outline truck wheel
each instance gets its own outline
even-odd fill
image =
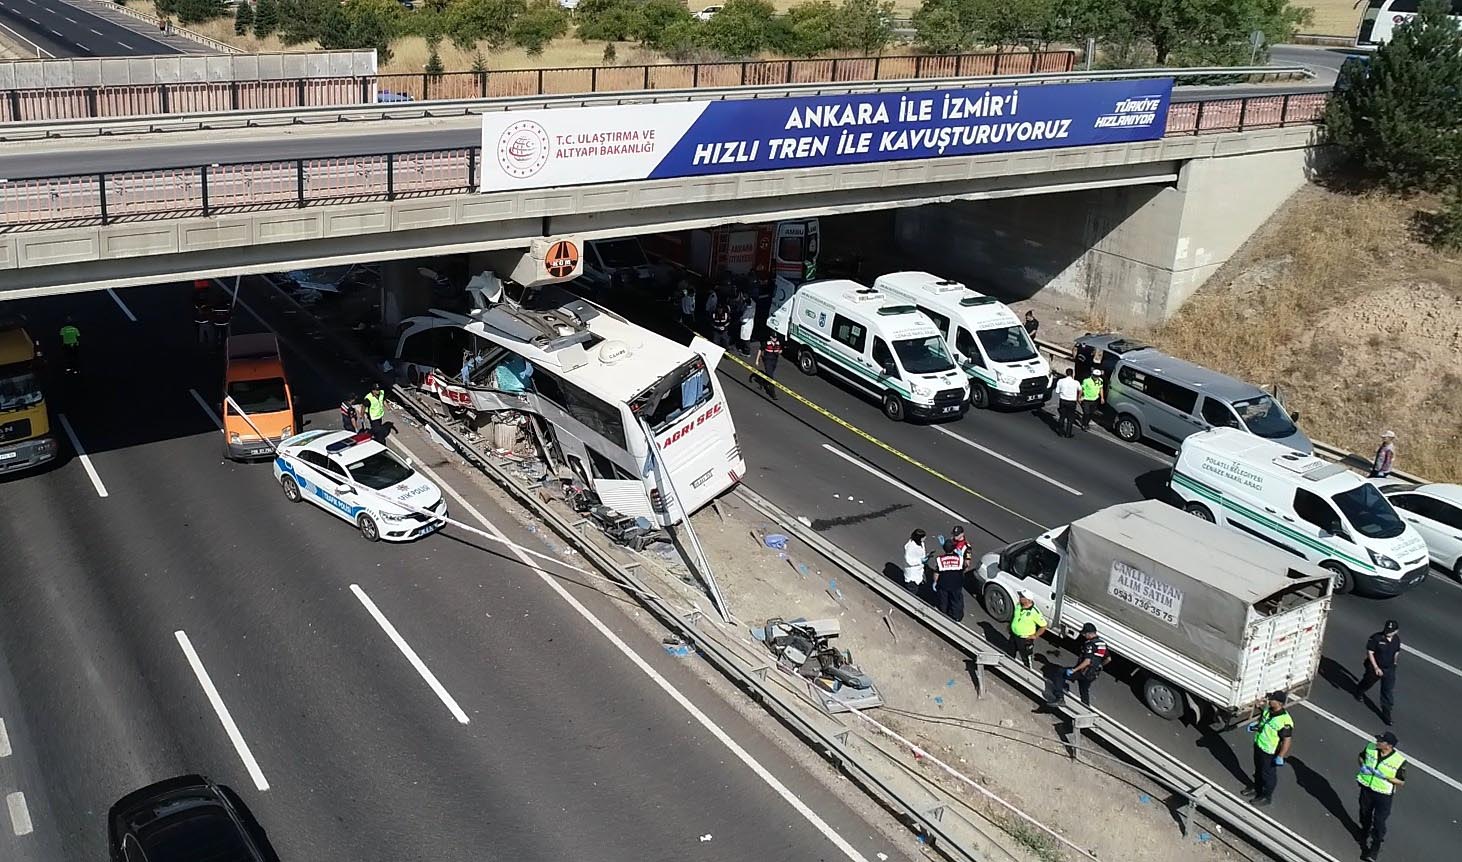
[[[805,347],[801,347],[797,352],[796,362],[800,371],[806,375],[813,376],[818,373],[818,368],[816,359],[811,350]]]
[[[295,480],[291,477],[287,475],[282,478],[281,484],[284,496],[289,502],[294,503],[300,502],[302,498],[300,490]]]
[[[1355,588],[1354,579],[1350,571],[1342,564],[1332,561],[1328,561],[1320,565],[1332,574],[1333,585],[1333,593],[1339,595],[1351,592]]]
[[[1204,505],[1190,502],[1184,506],[1184,511],[1201,519],[1211,523],[1215,523],[1215,518],[1212,512]]]
[[[1116,435],[1125,442],[1134,443],[1139,441],[1142,435],[1141,426],[1135,418],[1128,414],[1120,414],[1114,426]]]
[[[1161,718],[1172,721],[1180,719],[1184,711],[1184,702],[1182,692],[1170,683],[1153,676],[1147,676],[1143,685],[1143,698],[1145,703],[1152,712]]]
[[[374,520],[368,515],[363,513],[357,517],[357,525],[363,537],[370,542],[376,542],[380,540],[380,536],[378,528]]]
[[[905,415],[904,403],[900,397],[893,393],[886,393],[882,402],[882,411],[886,417],[892,421],[898,422],[903,420]]]
[[[985,586],[982,594],[986,610],[997,622],[1006,623],[1012,618],[1013,608],[1010,596],[1003,588],[996,584],[990,583]]]
[[[990,404],[990,395],[988,390],[983,384],[976,382],[972,382],[970,390],[970,404],[973,409],[987,409]]]

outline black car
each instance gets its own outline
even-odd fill
[[[112,806],[108,815],[109,846],[111,862],[278,862],[262,830],[242,802],[232,791],[198,775],[185,775],[153,784],[128,794]]]

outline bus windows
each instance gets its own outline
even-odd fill
[[[631,405],[635,413],[641,416],[654,432],[658,432],[687,413],[711,400],[713,396],[712,383],[703,359],[697,358],[663,378],[653,387],[635,399]]]
[[[567,382],[541,369],[536,369],[531,378],[535,390],[539,396],[558,406],[563,412],[620,449],[628,449],[623,420],[620,411],[612,405]]]

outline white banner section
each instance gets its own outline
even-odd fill
[[[706,109],[708,102],[679,103],[516,111],[484,116],[482,148],[481,193],[646,179]]]

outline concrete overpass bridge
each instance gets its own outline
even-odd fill
[[[976,268],[1011,288],[1072,293],[1104,307],[1115,322],[1159,319],[1172,312],[1306,178],[1322,94],[1276,95],[1173,102],[1164,134],[1153,140],[912,160],[481,192],[481,117],[475,113],[451,118],[194,132],[111,140],[105,148],[51,140],[0,150],[0,232],[0,299],[209,276],[270,272],[305,266],[520,247],[537,237],[571,234],[606,237],[732,222],[901,208],[900,241],[929,247],[930,268],[954,274]],[[899,92],[993,85],[989,78],[697,91],[698,100]],[[685,103],[686,94],[659,92],[607,97],[620,104]],[[571,96],[559,104],[580,108],[594,100]],[[226,115],[217,122],[243,125],[241,115]]]

